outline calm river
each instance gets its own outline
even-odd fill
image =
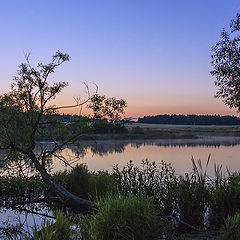
[[[71,165],[86,163],[91,171],[106,170],[111,171],[113,165],[116,164],[123,167],[131,159],[135,165],[140,165],[142,160],[147,159],[158,163],[163,160],[167,163],[171,163],[175,169],[177,174],[183,174],[186,172],[191,172],[192,167],[191,158],[193,157],[195,160],[200,159],[205,164],[210,153],[210,163],[208,167],[208,171],[211,176],[214,172],[214,164],[222,165],[224,173],[227,167],[231,171],[236,171],[240,170],[240,137],[207,137],[209,138],[191,139],[140,140],[130,141],[105,140],[103,141],[89,141],[85,142],[79,146],[70,146],[62,151],[62,156],[66,158]],[[65,168],[65,164],[57,159],[53,159],[52,171],[57,171]],[[42,143],[43,145],[51,147],[49,143]]]

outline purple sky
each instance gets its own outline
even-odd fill
[[[64,90],[57,100],[59,104],[68,104],[75,101],[72,98],[84,94],[83,82],[94,83],[98,85],[100,93],[109,96],[127,99],[128,107],[125,115],[134,117],[143,115],[170,114],[230,114],[239,115],[235,109],[229,110],[220,99],[215,99],[214,95],[217,89],[214,85],[214,78],[209,75],[211,68],[210,62],[211,48],[220,38],[220,34],[223,28],[228,28],[230,22],[240,10],[240,0],[173,0],[169,1],[153,0],[75,0],[34,0],[0,1],[1,56],[0,61],[1,68],[0,75],[1,90],[0,94],[9,91],[13,76],[16,72],[18,64],[24,61],[24,51],[32,51],[32,62],[48,62],[55,51],[59,49],[70,54],[72,60],[59,68],[53,76],[51,81],[69,81],[69,87]]]

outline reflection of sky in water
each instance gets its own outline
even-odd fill
[[[6,209],[4,208],[0,209],[0,227],[6,228],[7,226],[7,222],[12,226],[10,227],[22,225],[22,232],[26,234],[26,235],[30,237],[33,234],[34,226],[38,226],[40,228],[43,223],[47,221],[54,222],[56,221],[51,217],[52,218],[47,218],[45,215],[46,213],[49,216],[53,216],[52,212],[47,210],[47,208],[43,208],[42,205],[40,209],[39,207],[37,212],[44,215],[45,216],[42,216],[38,214],[34,214],[28,213],[24,211],[21,212],[12,210],[13,209]],[[22,236],[17,236],[19,237],[14,236],[17,237],[13,239],[22,239]],[[0,239],[7,239],[5,238],[1,238],[1,236],[0,235]],[[35,204],[36,207],[39,204]],[[6,238],[9,239],[11,238]]]
[[[223,165],[223,170],[225,171],[227,166],[232,171],[236,171],[240,169],[240,163],[239,159],[240,153],[240,138],[226,137],[212,137],[214,138],[209,138],[189,140],[179,140],[181,139],[172,140],[168,139],[164,140],[149,140],[143,141],[139,140],[133,141],[108,141],[86,142],[79,147],[70,146],[69,148],[65,148],[62,152],[63,156],[68,158],[73,164],[80,163],[86,163],[90,170],[106,170],[111,171],[113,164],[117,164],[120,166],[124,166],[130,159],[138,166],[141,162],[141,161],[147,158],[151,161],[159,162],[163,160],[168,163],[172,163],[173,166],[178,174],[182,174],[186,172],[190,172],[192,167],[191,158],[197,159],[201,159],[204,165],[210,153],[211,155],[211,160],[208,169],[209,174],[213,176],[214,170],[214,163]],[[53,172],[64,168],[64,164],[54,159]]]

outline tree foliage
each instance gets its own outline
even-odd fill
[[[165,115],[145,116],[142,118],[138,118],[138,122],[141,123],[145,123],[166,124],[187,125],[240,125],[240,118],[239,118],[235,116],[230,116],[210,115],[198,115],[192,114],[188,115],[180,114],[178,115],[174,114],[170,115],[168,114],[163,114]]]
[[[240,14],[238,13],[235,19],[231,21],[230,28],[230,33],[224,29],[221,34],[221,39],[212,49],[213,54],[211,56],[213,69],[210,74],[216,77],[215,85],[219,88],[215,96],[218,97],[222,97],[225,104],[232,108],[237,108],[238,111],[240,111],[240,37],[239,33],[240,29]]]
[[[122,99],[117,99],[113,97],[106,98],[105,96],[101,96],[97,94],[94,94],[91,98],[91,103],[87,106],[92,109],[94,113],[94,118],[100,118],[105,117],[109,118],[113,121],[119,120],[120,116],[124,111],[124,110],[126,107],[126,101]]]
[[[20,65],[11,87],[11,91],[0,97],[0,141],[3,147],[10,150],[14,150],[25,154],[31,151],[35,148],[35,138],[37,134],[41,134],[41,124],[45,117],[55,112],[57,108],[55,107],[49,106],[49,102],[56,97],[57,94],[61,92],[63,88],[67,86],[67,82],[57,82],[50,85],[48,81],[48,76],[53,73],[56,67],[69,60],[69,56],[58,51],[57,51],[50,63],[45,65],[41,63],[39,63],[37,68],[33,68],[30,64],[29,59],[29,55],[26,56],[26,62]]]

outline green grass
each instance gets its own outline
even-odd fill
[[[240,213],[238,212],[233,217],[225,219],[225,223],[222,229],[222,239],[225,240],[239,240],[240,238]]]
[[[126,126],[129,131],[129,132],[134,131],[136,130],[133,129],[139,128],[141,129],[142,135],[146,134],[146,137],[163,138],[196,138],[199,136],[240,136],[240,126],[227,126],[205,125],[174,125],[156,124],[134,123],[126,125]]]
[[[141,197],[137,197],[133,195],[123,196],[110,196],[100,199],[96,202],[95,212],[96,213],[86,219],[83,217],[79,220],[83,222],[84,226],[88,226],[88,228],[85,228],[84,239],[95,240],[104,240],[108,239],[115,240],[150,240],[155,238],[161,230],[160,222],[157,217],[157,212],[155,209],[153,202],[151,198]]]
[[[72,226],[71,220],[73,219],[67,217],[62,211],[57,211],[56,215],[56,219],[55,223],[45,220],[42,224],[41,229],[39,229],[39,226],[35,226],[34,232],[33,235],[33,240],[72,240],[71,236],[73,231],[71,226]]]
[[[195,139],[199,137],[208,136],[233,136],[240,137],[240,126],[232,125],[234,126],[228,126],[206,125],[176,125],[158,124],[136,123],[129,123],[125,125],[127,131],[122,133],[116,134],[110,133],[106,134],[84,134],[78,138],[81,140],[105,140],[114,139],[118,140],[135,139]]]

